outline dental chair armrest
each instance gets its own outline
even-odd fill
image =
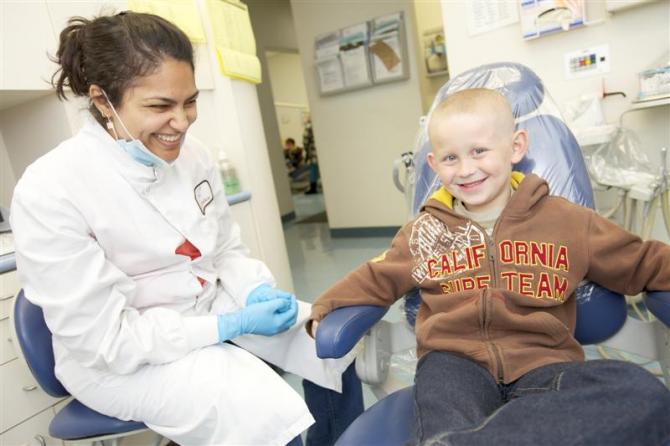
[[[670,291],[647,291],[645,297],[645,303],[650,312],[662,322],[666,327],[670,327]]]
[[[340,358],[350,351],[372,326],[378,322],[388,310],[388,308],[368,305],[341,307],[331,312],[319,323],[316,334],[316,349],[318,358]]]

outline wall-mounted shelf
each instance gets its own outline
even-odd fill
[[[629,9],[640,6],[646,4],[655,2],[657,0],[606,0],[606,10],[611,13],[613,13]]]
[[[655,107],[659,106],[670,105],[670,95],[658,97],[642,100],[633,101],[631,105],[631,109],[641,109]]]
[[[435,72],[429,73],[425,76],[430,78],[434,77],[448,76],[450,71],[446,70],[444,71]]]

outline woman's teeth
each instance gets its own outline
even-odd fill
[[[176,142],[180,137],[179,135],[156,135],[156,137],[162,141],[170,143]]]

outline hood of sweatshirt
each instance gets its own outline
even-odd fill
[[[549,194],[549,187],[546,181],[534,174],[523,175],[523,173],[514,171],[511,176],[510,183],[515,191],[502,214],[509,217],[523,217],[529,213],[537,203]],[[442,185],[426,202],[422,207],[420,211],[425,211],[437,217],[449,215],[450,216],[456,216],[453,210],[453,204],[454,198]]]

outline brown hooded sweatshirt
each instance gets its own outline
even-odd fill
[[[318,321],[335,308],[354,305],[390,306],[394,301],[415,287],[420,289],[422,300],[416,320],[417,353],[419,357],[430,351],[448,351],[468,357],[487,368],[499,382],[510,383],[531,370],[550,363],[584,360],[583,350],[573,336],[576,318],[575,290],[584,278],[620,293],[632,295],[644,290],[670,290],[670,246],[660,242],[642,240],[587,208],[576,205],[562,198],[550,196],[547,183],[535,175],[523,176],[515,172],[511,183],[518,188],[497,220],[491,237],[477,224],[453,212],[451,196],[443,187],[428,200],[417,217],[402,228],[394,238],[390,249],[359,267],[320,296],[312,306],[311,319]]]

